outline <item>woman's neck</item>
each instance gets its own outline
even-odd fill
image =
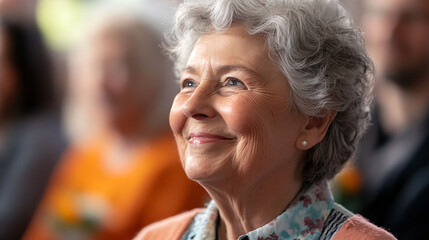
[[[302,181],[300,176],[297,172],[285,173],[284,168],[276,172],[256,181],[249,181],[249,178],[237,179],[225,184],[219,188],[215,187],[205,187],[219,208],[220,222],[218,229],[218,234],[219,240],[235,240],[240,236],[260,227],[270,222],[283,212],[298,193],[302,185]],[[228,186],[226,190],[224,186]]]

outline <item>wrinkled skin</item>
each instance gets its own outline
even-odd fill
[[[208,192],[218,205],[221,220],[218,231],[219,239],[237,239],[240,235],[264,225],[279,215],[296,195],[302,184],[302,159],[304,152],[322,140],[335,113],[323,118],[308,117],[295,110],[290,101],[290,90],[287,79],[282,73],[278,65],[271,59],[263,35],[249,35],[242,25],[234,25],[224,32],[214,32],[202,35],[195,45],[181,76],[181,90],[176,96],[170,114],[170,124],[176,139],[183,166],[188,177],[200,183]],[[307,145],[301,144],[305,140]]]
[[[287,80],[278,67],[269,58],[263,37],[248,35],[244,28],[236,26],[223,33],[215,33],[204,35],[198,41],[181,76],[181,92],[176,96],[170,115],[170,123],[177,140],[184,169],[190,178],[201,182],[231,180],[235,178],[248,177],[259,179],[271,174],[281,168],[291,168],[296,172],[301,153],[295,146],[304,118],[290,107],[289,98],[289,88]],[[217,135],[211,136],[191,137],[198,133]]]

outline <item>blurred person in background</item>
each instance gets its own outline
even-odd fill
[[[356,166],[361,175],[349,171],[346,178],[350,189],[358,190],[354,199],[356,208],[366,217],[376,224],[385,227],[400,239],[429,239],[428,225],[429,203],[429,0],[382,0],[374,1],[366,0],[365,5],[365,13],[362,19],[362,25],[366,38],[368,49],[374,61],[377,73],[376,90],[376,104],[371,127],[362,140],[357,157]],[[358,182],[362,177],[362,187],[352,182]]]
[[[168,107],[172,98],[171,89],[165,87],[168,81],[173,81],[170,65],[164,56],[160,53],[158,32],[135,11],[124,8],[114,10],[107,8],[95,14],[82,41],[73,57],[71,87],[70,97],[79,98],[77,103],[97,106],[92,110],[101,112],[100,123],[87,122],[88,126],[102,130],[88,139],[79,141],[64,157],[51,182],[45,197],[23,239],[130,239],[145,225],[191,208],[202,206],[206,197],[204,190],[195,183],[190,181],[182,171],[174,139],[168,127]]]
[[[61,128],[56,94],[52,68],[49,54],[44,44],[38,29],[32,22],[2,17],[0,21],[0,239],[19,239],[28,224],[48,182],[50,176],[59,158],[66,146],[66,140]]]

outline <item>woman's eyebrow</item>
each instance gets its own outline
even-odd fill
[[[220,74],[224,74],[229,72],[238,70],[247,72],[253,75],[261,76],[260,75],[260,74],[253,70],[243,65],[222,65],[224,66],[220,66],[218,71]]]
[[[223,65],[219,67],[217,67],[217,69],[215,72],[218,74],[224,74],[230,72],[240,70],[238,71],[243,71],[251,74],[260,77],[261,75],[255,71],[243,65]],[[195,67],[191,66],[192,65],[187,65],[182,71],[182,73],[195,74],[199,73],[198,72]]]
[[[189,65],[187,65],[182,71],[182,73],[196,74],[197,72],[195,68]]]

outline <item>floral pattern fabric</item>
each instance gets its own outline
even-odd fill
[[[261,240],[300,240],[319,239],[321,233],[326,219],[334,206],[334,201],[326,180],[303,188],[283,213],[269,223],[242,236],[238,239]],[[205,212],[196,215],[186,240],[215,240],[216,236],[217,220],[219,216],[217,207],[215,202],[211,201]]]

